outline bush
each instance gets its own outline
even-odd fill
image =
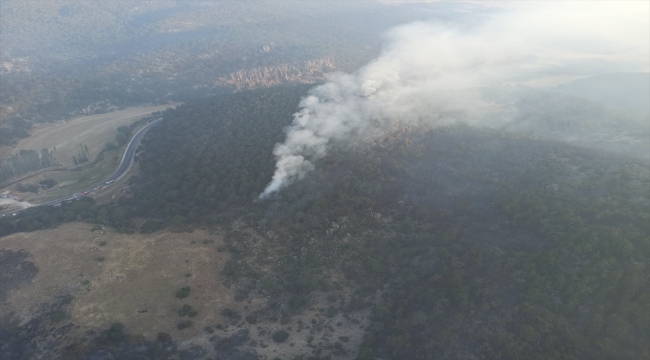
[[[47,189],[51,188],[57,184],[58,182],[57,180],[53,179],[45,179],[39,182],[39,184],[43,187]]]
[[[115,143],[111,142],[107,142],[105,145],[103,150],[102,151],[106,152],[114,149],[118,147],[117,146]]]
[[[225,308],[221,311],[221,315],[229,318],[237,320],[241,318],[241,315],[240,315],[235,311],[231,309],[227,308]]]
[[[103,331],[100,335],[96,340],[97,342],[105,344],[110,343],[115,343],[120,342],[127,339],[127,335],[123,333],[124,328],[123,324],[119,323],[113,323],[109,329]]]
[[[289,336],[289,333],[283,330],[277,330],[272,336],[273,340],[278,343],[281,343],[287,340]]]
[[[38,193],[40,188],[40,186],[35,184],[25,184],[19,183],[16,187],[17,190],[21,192],[27,192]]]
[[[164,332],[161,332],[157,334],[156,340],[159,342],[170,342],[172,341],[172,337],[169,334]]]
[[[184,298],[188,297],[191,289],[189,286],[187,286],[180,289],[176,292],[176,297],[180,298]]]
[[[246,315],[245,320],[250,324],[256,324],[258,320],[256,315],[252,314],[247,316]]]
[[[67,317],[66,313],[62,310],[56,310],[50,314],[50,318],[53,323],[55,323],[59,322],[63,320]]]
[[[189,320],[182,322],[177,325],[177,329],[182,330],[191,327],[193,324],[193,322]]]
[[[189,305],[187,304],[185,304],[181,309],[178,314],[182,317],[185,316],[194,317],[198,315],[198,312]]]
[[[159,230],[163,229],[165,227],[165,223],[164,223],[160,221],[148,220],[141,226],[140,231],[140,233],[152,233]]]

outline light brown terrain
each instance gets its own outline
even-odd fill
[[[41,303],[47,303],[69,293],[74,299],[68,307],[70,321],[85,328],[98,329],[107,328],[112,322],[121,322],[129,332],[154,338],[158,332],[167,332],[176,339],[183,340],[199,334],[206,325],[218,323],[221,317],[220,312],[226,306],[236,310],[238,306],[232,299],[230,291],[219,280],[219,270],[227,259],[227,252],[217,253],[217,248],[221,242],[220,236],[199,230],[189,233],[160,232],[153,234],[120,234],[108,229],[93,232],[91,223],[67,223],[56,229],[14,234],[0,238],[0,248],[15,251],[23,249],[30,253],[29,259],[39,270],[32,282],[9,292],[4,303],[0,303],[0,317],[14,312],[23,322],[29,320]],[[200,315],[192,319],[194,326],[181,331],[175,327],[182,320],[177,313],[183,304],[191,304]],[[191,286],[190,297],[181,300],[175,296],[176,291],[185,286]],[[204,243],[207,238],[215,242]]]

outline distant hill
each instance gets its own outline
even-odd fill
[[[283,83],[314,83],[322,80],[325,73],[332,71],[352,71],[377,55],[381,41],[380,34],[392,26],[412,21],[429,19],[433,16],[411,6],[389,6],[369,1],[311,1],[297,2],[275,1],[166,1],[122,0],[103,3],[78,0],[54,1],[43,3],[8,0],[0,3],[0,72],[3,95],[0,99],[0,145],[10,145],[17,139],[26,137],[32,124],[57,121],[81,115],[88,107],[97,112],[143,104],[165,104],[169,101],[186,101],[237,89],[263,87]],[[456,13],[444,9],[436,12],[435,17]]]
[[[644,115],[650,114],[650,73],[611,73],[592,76],[556,86],[553,90],[559,92],[572,95],[579,96],[595,101],[602,102],[608,105],[625,109],[640,113]]]

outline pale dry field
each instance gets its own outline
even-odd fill
[[[0,317],[13,312],[21,321],[28,321],[43,303],[49,303],[67,294],[73,295],[73,302],[68,306],[69,320],[83,328],[104,329],[114,322],[121,322],[130,333],[143,335],[148,338],[154,338],[158,332],[167,332],[176,340],[183,340],[201,334],[205,326],[221,322],[220,311],[225,307],[239,310],[241,305],[233,302],[230,290],[219,280],[219,270],[227,260],[227,253],[216,251],[221,242],[220,236],[199,229],[191,233],[160,232],[152,234],[119,234],[108,228],[103,234],[91,232],[93,225],[84,223],[67,223],[55,229],[15,234],[0,238],[0,248],[13,251],[24,249],[30,254],[29,260],[37,266],[38,272],[31,282],[9,292],[4,302],[0,304]],[[195,325],[182,331],[175,328],[179,322],[188,319],[177,316],[182,304],[189,304],[197,310],[199,315],[191,319]],[[191,286],[189,298],[180,299],[175,296],[176,291],[185,286]],[[212,239],[213,243],[203,244],[204,239]]]
[[[81,117],[69,120],[64,123],[38,125],[30,132],[31,136],[20,141],[11,153],[16,153],[22,150],[40,150],[44,148],[51,149],[56,148],[55,157],[63,166],[74,165],[72,157],[77,153],[77,145],[82,144],[88,146],[91,161],[98,155],[108,141],[113,141],[119,126],[128,125],[157,111],[162,111],[175,105],[160,105],[154,106],[134,107],[112,112]]]

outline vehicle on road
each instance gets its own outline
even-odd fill
[[[162,117],[144,126],[132,139],[125,151],[123,159],[115,173],[108,178],[111,180],[106,180],[92,188],[82,192],[76,193],[69,198],[65,198],[51,201],[43,204],[36,205],[36,206],[43,205],[52,205],[56,206],[60,205],[62,201],[72,200],[88,196],[93,192],[97,192],[106,186],[111,184],[125,174],[129,169],[133,161],[133,158],[135,154],[135,149],[139,146],[139,142],[149,129],[162,120]],[[9,195],[3,194],[4,197],[13,199],[20,202],[24,202],[25,201],[21,198]],[[11,213],[11,216],[16,216],[21,210]],[[8,213],[1,216],[9,215]]]

